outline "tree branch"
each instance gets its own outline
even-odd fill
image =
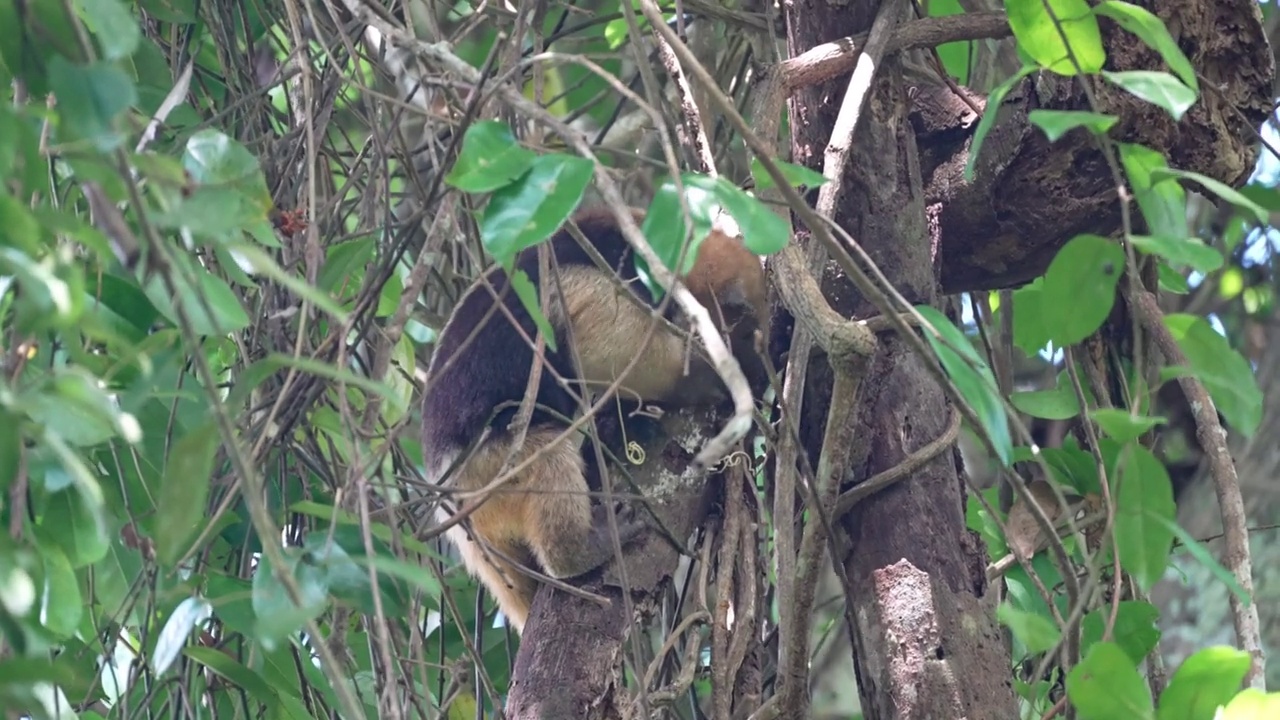
[[[1185,375],[1177,379],[1188,399],[1196,425],[1196,435],[1205,453],[1220,505],[1224,531],[1225,554],[1224,563],[1244,591],[1252,597],[1253,585],[1246,513],[1235,466],[1226,443],[1227,434],[1219,420],[1216,407],[1204,384],[1195,377]],[[1261,644],[1259,617],[1256,602],[1244,603],[1236,593],[1228,593],[1236,635],[1242,649],[1250,654],[1253,663],[1245,677],[1250,687],[1264,689],[1265,654]],[[1141,324],[1154,340],[1157,347],[1171,365],[1188,367],[1187,358],[1164,322],[1163,314],[1154,295],[1145,289],[1131,292],[1130,303]]]

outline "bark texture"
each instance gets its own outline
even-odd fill
[[[978,114],[945,90],[925,88],[909,97],[891,60],[878,70],[877,86],[855,138],[855,153],[834,220],[863,246],[895,287],[912,303],[935,303],[942,293],[1013,286],[1041,274],[1060,247],[1078,232],[1110,235],[1119,229],[1119,208],[1110,172],[1094,141],[1079,130],[1051,145],[1025,118],[1034,109],[1090,109],[1077,81],[1047,76],[1027,78],[1010,96],[978,159],[976,180],[966,183],[962,176]],[[856,596],[855,665],[866,718],[1016,717],[1007,654],[993,619],[980,542],[964,527],[964,489],[953,457],[944,455],[901,484],[864,501],[843,522],[849,540],[843,561]],[[1102,109],[1123,118],[1111,134],[1120,141],[1142,143],[1167,155],[1170,164],[1239,186],[1258,160],[1255,128],[1268,116],[1274,67],[1256,4],[1248,0],[1163,2],[1138,1],[1165,21],[1200,74],[1201,98],[1179,123],[1162,110],[1101,82],[1092,85]],[[886,336],[866,382],[856,423],[869,452],[850,482],[890,468],[943,431],[948,409],[942,392],[899,339]],[[868,29],[879,1],[796,0],[786,5],[789,51],[793,56],[815,45]],[[796,93],[791,103],[794,161],[818,170],[848,81],[847,75]],[[823,357],[812,362],[800,425],[810,460],[817,460],[832,379]],[[1163,68],[1159,56],[1109,20],[1102,20],[1109,70]],[[838,313],[861,319],[877,313],[831,263],[823,276],[824,292]],[[997,111],[974,97],[978,111]],[[797,240],[805,243],[809,233],[800,227]]]
[[[1002,648],[983,574],[981,546],[964,526],[963,488],[951,453],[946,453],[909,480],[864,502],[842,522],[848,540],[843,561],[851,583],[858,626],[854,629],[855,667],[866,718],[1016,717],[1007,652]],[[911,303],[933,303],[940,297],[942,266],[930,238],[914,128],[909,119],[910,102],[896,62],[891,60],[878,69],[876,85],[855,136],[853,157],[844,177],[845,196],[838,199],[834,221],[863,246],[891,282]],[[949,412],[944,394],[903,341],[887,333],[862,390],[856,430],[869,451],[855,475],[862,478],[889,468],[943,432]],[[820,43],[868,29],[880,3],[870,0],[848,4],[818,0],[797,0],[788,7],[789,52],[794,54]],[[819,170],[848,80],[847,76],[803,90],[791,99],[794,161]],[[810,366],[800,433],[813,463],[817,461],[832,376],[823,356]],[[831,263],[822,284],[828,299],[840,314],[862,319],[877,314]],[[808,231],[802,228],[797,241],[808,242]]]
[[[1072,79],[1046,74],[1027,78],[1008,96],[997,125],[981,147],[974,182],[964,182],[962,172],[969,155],[958,148],[977,125],[968,108],[952,101],[952,118],[937,117],[920,140],[929,211],[942,253],[941,280],[945,293],[1007,287],[1027,282],[1044,271],[1058,249],[1077,233],[1112,234],[1121,222],[1111,174],[1096,144],[1084,130],[1075,130],[1053,144],[1025,119],[1033,109],[1090,109],[1080,84]],[[1162,18],[1199,75],[1200,98],[1179,122],[1165,111],[1103,81],[1090,81],[1102,110],[1120,117],[1110,136],[1119,141],[1143,144],[1164,153],[1173,167],[1192,170],[1234,186],[1244,182],[1256,166],[1259,150],[1256,130],[1269,115],[1275,66],[1257,3],[1252,0],[1180,0],[1176,2],[1132,1]],[[1165,69],[1158,53],[1108,19],[1100,18],[1109,71]],[[922,93],[918,107],[932,94],[951,95],[945,89]]]

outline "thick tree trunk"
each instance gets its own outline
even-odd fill
[[[946,453],[906,481],[861,503],[842,523],[848,538],[843,562],[851,582],[858,626],[854,629],[855,667],[866,718],[1017,717],[1008,652],[1001,642],[985,578],[982,544],[964,527],[964,492],[953,454]],[[908,117],[910,103],[895,59],[878,68],[876,84],[854,138],[852,158],[843,178],[844,195],[838,198],[834,220],[865,248],[893,285],[912,303],[934,303],[940,297],[940,260],[931,245],[914,131]],[[950,412],[943,392],[905,343],[886,333],[863,388],[856,423],[869,452],[855,475],[861,478],[889,468],[943,432]],[[821,43],[870,29],[879,0],[848,2],[797,0],[787,6],[788,48],[793,56]],[[848,81],[847,76],[798,92],[791,100],[794,161],[819,170]],[[832,378],[824,356],[810,366],[801,429],[807,452],[816,464]],[[841,315],[863,319],[878,313],[835,269],[827,271],[823,284],[827,298]],[[808,241],[803,228],[797,240]]]

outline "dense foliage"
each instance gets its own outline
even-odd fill
[[[467,118],[445,172],[410,181],[408,149],[380,130],[392,113],[373,83],[376,61],[315,38],[324,4],[197,2],[193,0],[0,1],[0,78],[11,91],[0,112],[0,520],[0,705],[34,717],[475,717],[504,696],[516,643],[477,612],[476,587],[439,550],[386,513],[424,462],[415,439],[416,383],[443,315],[485,254],[500,264],[543,240],[582,203],[594,175],[616,161],[532,142],[518,123]],[[1045,482],[1002,512],[995,487],[970,498],[969,519],[993,561],[1026,554],[1002,573],[1008,592],[997,617],[1011,630],[1014,683],[1027,717],[1041,717],[1065,694],[1082,718],[1202,719],[1280,718],[1280,694],[1240,688],[1251,664],[1248,651],[1208,646],[1175,668],[1158,697],[1141,670],[1161,639],[1149,594],[1179,545],[1247,605],[1239,574],[1178,525],[1170,476],[1151,439],[1169,420],[1153,411],[1156,390],[1183,377],[1200,383],[1232,434],[1253,435],[1265,411],[1254,367],[1204,315],[1184,311],[1156,318],[1183,358],[1156,366],[1127,359],[1123,407],[1101,405],[1072,355],[1133,293],[1140,266],[1157,271],[1160,289],[1173,294],[1236,272],[1240,246],[1280,208],[1280,193],[1259,184],[1240,190],[1173,166],[1157,151],[1107,135],[1119,118],[1097,109],[1036,112],[1028,119],[1050,139],[1091,132],[1135,210],[1114,238],[1080,234],[1061,249],[1043,276],[1013,292],[988,320],[1012,312],[1012,343],[1027,356],[1061,363],[1055,386],[1001,393],[976,327],[922,305],[915,316],[985,452],[1003,469],[1037,466]],[[1038,72],[1085,76],[1132,93],[1180,120],[1206,88],[1162,22],[1145,9],[1119,0],[1005,0],[1024,66],[989,95],[990,110],[1026,76]],[[740,188],[745,178],[687,173],[656,182],[649,218],[676,218],[687,204],[695,228],[708,228],[716,206],[732,214],[752,251],[769,256],[789,242],[788,219]],[[565,63],[540,80],[551,113],[608,123],[619,97],[606,79],[578,63]],[[1113,20],[1159,53],[1166,69],[1108,72],[1098,19]],[[617,51],[635,19],[614,4],[599,22],[572,28],[579,53]],[[1188,188],[1235,208],[1224,232],[1206,242],[1187,230]],[[402,194],[428,198],[427,221],[449,213],[458,232],[414,239],[390,208]],[[1091,442],[1036,449],[1024,425],[1032,419],[1083,420]],[[821,185],[813,170],[754,157],[754,188]],[[505,47],[494,24],[475,22],[456,53],[478,70]],[[685,235],[653,220],[642,229],[664,264],[675,266]],[[1071,526],[1051,540],[1026,507],[1034,495],[1049,521]],[[967,57],[961,44],[943,49],[942,62],[963,82]],[[1275,300],[1266,285],[1250,287],[1252,312],[1268,313]],[[969,170],[997,113],[988,111],[977,130]],[[700,672],[689,694],[705,700],[711,682]],[[550,12],[543,38],[564,30],[564,19]],[[1084,514],[1071,515],[1067,495],[1086,499]],[[318,109],[337,114],[316,136]],[[536,289],[516,282],[536,314]],[[449,22],[472,22],[465,2]],[[612,55],[600,68],[619,73],[622,62]],[[693,717],[687,706],[670,705],[671,716]]]

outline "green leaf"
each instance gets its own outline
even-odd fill
[[[221,440],[215,424],[209,423],[196,427],[170,447],[161,486],[158,493],[154,539],[157,559],[165,566],[173,566],[185,552],[191,540],[203,525],[208,513],[207,504],[214,459]]]
[[[186,648],[184,652],[189,658],[224,678],[232,685],[243,690],[255,700],[270,705],[274,704],[277,694],[270,684],[263,680],[260,674],[253,671],[237,662],[229,655],[216,648],[192,645]]]
[[[44,581],[42,605],[42,623],[45,628],[63,640],[70,638],[76,633],[82,618],[84,607],[79,585],[74,571],[66,555],[56,546],[47,545],[40,548],[44,566]]]
[[[1157,624],[1159,611],[1152,603],[1135,601],[1121,601],[1117,607],[1112,639],[1120,646],[1135,665],[1141,662],[1156,646],[1161,634]],[[1082,651],[1086,653],[1091,646],[1102,639],[1107,621],[1113,608],[1108,604],[1094,610],[1085,616],[1082,625]]]
[[[248,243],[234,242],[226,246],[248,264],[253,272],[264,275],[284,286],[304,301],[308,302],[327,313],[339,324],[346,324],[349,318],[348,313],[326,293],[297,276],[286,272],[271,256],[257,247]]]
[[[1043,130],[1050,142],[1055,142],[1071,130],[1082,127],[1096,135],[1103,135],[1118,122],[1119,118],[1112,115],[1085,111],[1035,109],[1028,114],[1028,121]]]
[[[1047,651],[1056,646],[1061,637],[1061,632],[1051,619],[1043,615],[1016,609],[1006,602],[1001,604],[997,611],[997,619],[1003,624],[1009,627],[1015,638],[1025,648],[1027,655],[1036,655]]]
[[[331,596],[358,609],[362,613],[373,615],[376,611],[373,599],[372,586],[369,573],[355,562],[348,552],[325,531],[316,531],[307,534],[304,540],[304,561],[315,565],[324,576],[324,584]]]
[[[49,78],[51,87],[57,98],[57,109],[60,120],[60,128],[65,130],[69,140],[85,140],[100,152],[109,152],[121,144],[125,138],[115,130],[116,119],[137,101],[136,91],[132,81],[126,74],[113,64],[101,62],[82,67],[73,65],[59,55],[55,55],[49,64]]]
[[[359,290],[365,267],[372,262],[377,245],[372,237],[364,237],[345,242],[330,244],[326,250],[327,259],[316,283],[316,287],[344,301],[353,297],[355,292]]]
[[[1048,326],[1047,331],[1055,345],[1062,347],[1082,341],[1099,328],[1111,311],[1115,298],[1115,287],[1125,268],[1124,251],[1117,243],[1096,235],[1082,234],[1076,236],[1059,251],[1046,272],[1040,303],[1041,322]]]
[[[1259,178],[1241,188],[1239,192],[1249,200],[1265,208],[1271,212],[1280,212],[1280,189],[1266,184]],[[3,170],[3,165],[0,165],[0,170]]]
[[[126,547],[119,532],[108,546],[107,553],[90,567],[93,581],[94,604],[92,608],[93,616],[100,621],[111,617],[117,622],[140,624],[146,622],[146,609],[138,606],[135,595],[137,579],[143,576],[145,569],[152,566],[148,560],[145,567],[141,552]]]
[[[220,336],[243,329],[249,325],[250,320],[235,294],[224,280],[212,274],[194,262],[188,254],[180,253],[174,255],[175,262],[169,272],[178,297],[170,297],[167,285],[161,277],[154,275],[145,287],[146,294],[156,308],[176,327],[181,327],[176,305],[183,309],[191,323],[193,332],[199,336]],[[195,286],[187,278],[194,274]],[[206,311],[206,302],[211,312]]]
[[[1100,72],[1106,58],[1096,17],[1085,0],[1004,0],[1009,23],[1021,49],[1043,67],[1062,75],[1073,76],[1077,73],[1076,62],[1080,72],[1088,74]]]
[[[1173,177],[1192,181],[1199,184],[1209,191],[1252,215],[1254,220],[1264,225],[1269,222],[1269,213],[1267,209],[1244,194],[1219,181],[1196,172],[1165,167],[1152,170],[1153,179],[1158,180]]]
[[[83,286],[76,287],[75,278],[68,277],[49,261],[38,262],[26,254],[13,248],[0,246],[0,275],[13,275],[22,289],[17,301],[22,303],[18,308],[22,315],[17,324],[19,330],[65,329],[75,324],[84,310],[81,302]]]
[[[1052,339],[1049,327],[1043,316],[1044,278],[1040,277],[1012,293],[1013,333],[1014,344],[1028,355],[1033,356],[1046,346]]]
[[[30,43],[24,40],[23,18],[19,14],[20,6],[16,3],[0,3],[0,82],[4,82],[6,86],[17,76],[21,76],[34,86],[33,91],[39,96],[44,84],[41,64]]]
[[[481,238],[484,246],[504,268],[510,269],[517,253],[545,240],[566,222],[578,206],[593,173],[594,165],[590,160],[563,154],[549,154],[535,157],[525,174],[515,182],[501,187],[492,194],[481,225]]]
[[[217,619],[230,631],[246,635],[252,635],[255,618],[252,603],[252,586],[249,581],[219,573],[211,569],[207,575],[204,595],[216,610]]]
[[[1112,72],[1105,71],[1101,74],[1109,81],[1139,98],[1156,105],[1167,111],[1175,121],[1179,121],[1185,113],[1197,100],[1196,92],[1168,73],[1142,70]]]
[[[1096,422],[1106,435],[1110,437],[1118,443],[1125,444],[1137,439],[1141,435],[1157,425],[1166,423],[1168,419],[1163,417],[1137,416],[1131,415],[1128,411],[1114,408],[1100,408],[1090,413],[1090,417]]]
[[[246,147],[229,136],[215,129],[205,129],[196,133],[187,141],[182,158],[182,165],[194,181],[203,185],[217,185],[232,186],[241,193],[257,200],[265,208],[271,206],[271,198],[258,160]]]
[[[194,629],[212,615],[212,606],[201,597],[188,597],[178,604],[158,635],[155,645],[155,649],[150,658],[151,670],[157,675],[163,674],[177,658]]]
[[[391,317],[398,308],[404,292],[403,280],[399,274],[392,274],[387,279],[380,291],[374,317],[383,318]],[[306,286],[305,282],[295,278],[294,281]]]
[[[138,20],[134,18],[127,7],[118,0],[77,0],[76,5],[80,15],[99,42],[106,60],[116,60],[128,57],[133,54],[141,37]]]
[[[1174,673],[1160,698],[1158,720],[1213,720],[1219,707],[1226,705],[1237,693],[1251,662],[1249,654],[1228,646],[1216,646],[1203,649],[1188,657]]]
[[[401,401],[392,388],[384,383],[376,381],[366,376],[358,375],[349,369],[332,363],[307,357],[295,357],[281,353],[273,353],[251,365],[242,372],[235,386],[225,402],[228,407],[241,407],[251,393],[261,382],[274,373],[285,368],[293,368],[323,378],[353,386],[364,391],[380,395],[388,402],[397,403]]]
[[[27,138],[21,135],[23,128],[22,121],[16,113],[6,104],[0,104],[0,177],[8,177],[15,166],[19,153],[19,147]],[[2,58],[0,58],[0,65],[4,64]],[[4,197],[4,193],[0,193],[0,197]]]
[[[1235,430],[1250,438],[1259,427],[1262,411],[1262,395],[1250,365],[1239,353],[1232,349],[1225,338],[1216,332],[1204,318],[1187,314],[1174,314],[1165,316],[1165,322],[1185,355],[1192,373],[1203,382],[1218,410]]]
[[[439,598],[442,592],[442,588],[436,576],[420,565],[402,561],[396,558],[382,555],[359,557],[356,562],[373,567],[376,571],[407,582],[413,585],[431,598]]]
[[[46,385],[19,396],[31,419],[56,430],[60,437],[76,447],[92,447],[113,438],[120,432],[122,424],[129,423],[128,437],[132,443],[138,439],[137,422],[121,421],[122,414],[118,412],[105,391],[100,388],[96,379],[82,368],[66,368],[48,380]]]
[[[610,50],[616,50],[627,38],[629,34],[629,27],[624,17],[619,17],[607,23],[604,28],[603,34]],[[637,17],[637,26],[642,29],[647,22],[647,18],[641,15]]]
[[[975,131],[968,160],[966,164],[963,177],[966,182],[972,182],[979,153],[986,136],[994,125],[1000,109],[1010,91],[1027,76],[1038,71],[1035,65],[1024,64],[1019,70],[991,91],[988,98],[985,111]]]
[[[1157,271],[1159,282],[1159,287],[1162,291],[1180,295],[1184,295],[1190,292],[1189,286],[1185,277],[1172,269],[1167,262],[1160,261],[1157,267]]]
[[[289,505],[289,511],[337,524],[365,526],[359,515],[340,509],[310,501],[299,501]],[[437,559],[442,560],[428,545],[406,533],[397,533],[384,523],[374,523],[367,525],[373,537],[386,543],[397,543],[409,552]]]
[[[1148,236],[1132,235],[1129,239],[1136,248],[1147,254],[1165,258],[1174,268],[1190,267],[1198,272],[1207,274],[1221,268],[1224,262],[1221,252],[1197,238],[1185,237]]]
[[[1094,645],[1081,663],[1071,670],[1066,679],[1067,696],[1077,710],[1081,720],[1138,720],[1154,718],[1150,690],[1133,663],[1116,643],[1102,642]]]
[[[817,188],[826,183],[826,178],[820,173],[803,166],[774,159],[775,163],[789,186],[797,188],[806,186],[810,189]],[[756,192],[775,187],[773,177],[768,172],[758,158],[753,156],[750,167],[755,186]]]
[[[1010,463],[1013,445],[1008,426],[1008,419],[991,369],[960,330],[939,311],[929,306],[920,305],[915,308],[938,334],[925,330],[924,335],[937,355],[943,367],[956,385],[962,397],[973,409],[990,438],[1001,464],[1007,467]]]
[[[1122,450],[1116,466],[1110,473],[1116,505],[1115,538],[1121,567],[1130,574],[1144,591],[1149,591],[1162,576],[1168,564],[1173,535],[1165,524],[1154,520],[1158,518],[1172,521],[1176,512],[1171,483],[1164,465],[1147,449],[1136,445],[1129,445]]]
[[[953,77],[959,85],[969,85],[973,61],[971,54],[972,42],[966,41],[955,41],[941,44],[937,47],[937,51],[946,72]],[[934,0],[926,5],[929,17],[942,17],[961,14],[965,12],[957,0]]]
[[[159,227],[189,229],[193,234],[220,242],[239,239],[245,231],[258,238],[265,235],[270,243],[274,242],[274,234],[269,225],[268,214],[273,202],[257,159],[241,144],[219,131],[207,129],[196,133],[187,141],[182,158],[182,166],[196,184],[192,192],[184,194],[169,211],[158,215],[155,220]]]
[[[50,661],[46,658],[20,658],[12,657],[0,662],[0,685],[7,683],[13,685],[24,684],[28,685],[43,682],[65,686],[74,684],[78,681],[65,665]],[[65,706],[62,711],[67,712]]]
[[[641,228],[645,238],[664,265],[681,277],[686,275],[692,267],[701,244],[711,231],[716,208],[714,191],[707,191],[697,175],[682,175],[684,198],[688,206],[692,235],[687,231],[685,211],[681,206],[680,189],[672,178],[665,179],[656,192],[647,210]],[[637,255],[636,265],[641,278],[656,299],[662,298],[663,290],[650,276],[647,264]]]
[[[987,557],[992,560],[1000,558],[1008,553],[1008,546],[996,520],[983,506],[975,494],[970,494],[966,503],[966,526],[980,535],[984,541],[987,551]],[[998,488],[992,487],[982,492],[993,508],[998,507]]]
[[[1130,3],[1117,0],[1107,0],[1094,7],[1094,13],[1111,18],[1124,29],[1136,35],[1149,46],[1157,51],[1182,81],[1193,90],[1198,91],[1198,82],[1193,66],[1172,37],[1161,19],[1146,9]]]
[[[555,331],[542,311],[539,300],[538,291],[527,274],[522,270],[516,270],[509,277],[509,281],[513,290],[534,322],[536,327],[543,335],[547,348],[554,353],[558,346]]]
[[[1235,697],[1215,720],[1268,720],[1280,716],[1280,693],[1266,693],[1255,688],[1246,688]]]
[[[189,196],[182,197],[172,210],[155,214],[154,223],[159,228],[167,230],[187,230],[199,239],[222,243],[239,238],[256,224],[267,220],[267,206],[243,193],[239,188],[200,185],[195,188]]]
[[[22,429],[22,422],[23,418],[0,405],[0,497],[6,492],[12,483],[18,476],[23,451],[24,437]]]
[[[1054,390],[1013,392],[1010,397],[1011,404],[1020,411],[1034,417],[1055,420],[1065,420],[1079,415],[1080,407],[1074,391],[1068,382],[1064,384],[1061,380]]]
[[[1206,546],[1191,535],[1175,521],[1165,518],[1153,518],[1164,525],[1170,532],[1201,566],[1206,568],[1234,594],[1247,606],[1252,600],[1251,596],[1246,592],[1232,573],[1224,568],[1216,559]]]
[[[42,544],[50,543],[60,548],[73,568],[81,568],[96,562],[106,555],[108,544],[105,523],[102,517],[100,505],[96,506],[76,488],[66,488],[50,494],[39,527]]]
[[[33,565],[30,559],[31,555],[28,551],[14,552],[10,550],[0,557],[0,628],[15,642],[22,639],[22,633],[11,632],[2,623],[5,619],[20,620],[30,617],[37,608],[38,592],[28,566]]]
[[[472,193],[491,192],[510,184],[531,168],[537,157],[534,152],[519,145],[508,125],[500,121],[490,120],[475,123],[466,130],[458,158],[444,179],[446,183],[462,191]]]
[[[788,222],[773,212],[758,199],[751,196],[724,178],[714,178],[713,188],[717,199],[738,224],[742,234],[743,243],[746,248],[757,255],[766,255],[775,253],[785,248],[791,236],[791,228]]]
[[[1157,172],[1167,168],[1166,160],[1159,152],[1138,144],[1117,143],[1121,161],[1137,202],[1151,234],[1156,236],[1181,237],[1186,234],[1186,201],[1185,192],[1179,183],[1167,177],[1161,179],[1156,176]]]
[[[292,574],[298,588],[300,605],[295,605],[283,583],[276,577],[267,555],[263,554],[254,576],[252,598],[253,608],[256,616],[255,635],[268,649],[274,649],[280,640],[296,632],[308,621],[318,616],[327,607],[329,590],[325,571],[310,560],[310,554],[297,548],[282,548],[286,564],[282,571]]]
[[[0,191],[0,243],[31,257],[38,257],[43,254],[45,233],[33,212],[21,202],[7,193]],[[26,264],[30,263],[30,257],[9,256],[8,262]]]
[[[1014,565],[1006,575],[1009,591],[1008,599],[1014,607],[1046,616],[1051,614],[1048,606],[1027,572],[1019,565]],[[1054,587],[1062,580],[1049,553],[1039,553],[1031,561],[1032,570],[1046,587]],[[1055,605],[1063,616],[1069,613],[1065,593],[1057,593],[1054,597]]]
[[[1101,488],[1095,461],[1092,455],[1077,446],[1070,445],[1060,448],[1041,448],[1041,454],[1047,464],[1054,473],[1055,478],[1081,496],[1100,493]]]

